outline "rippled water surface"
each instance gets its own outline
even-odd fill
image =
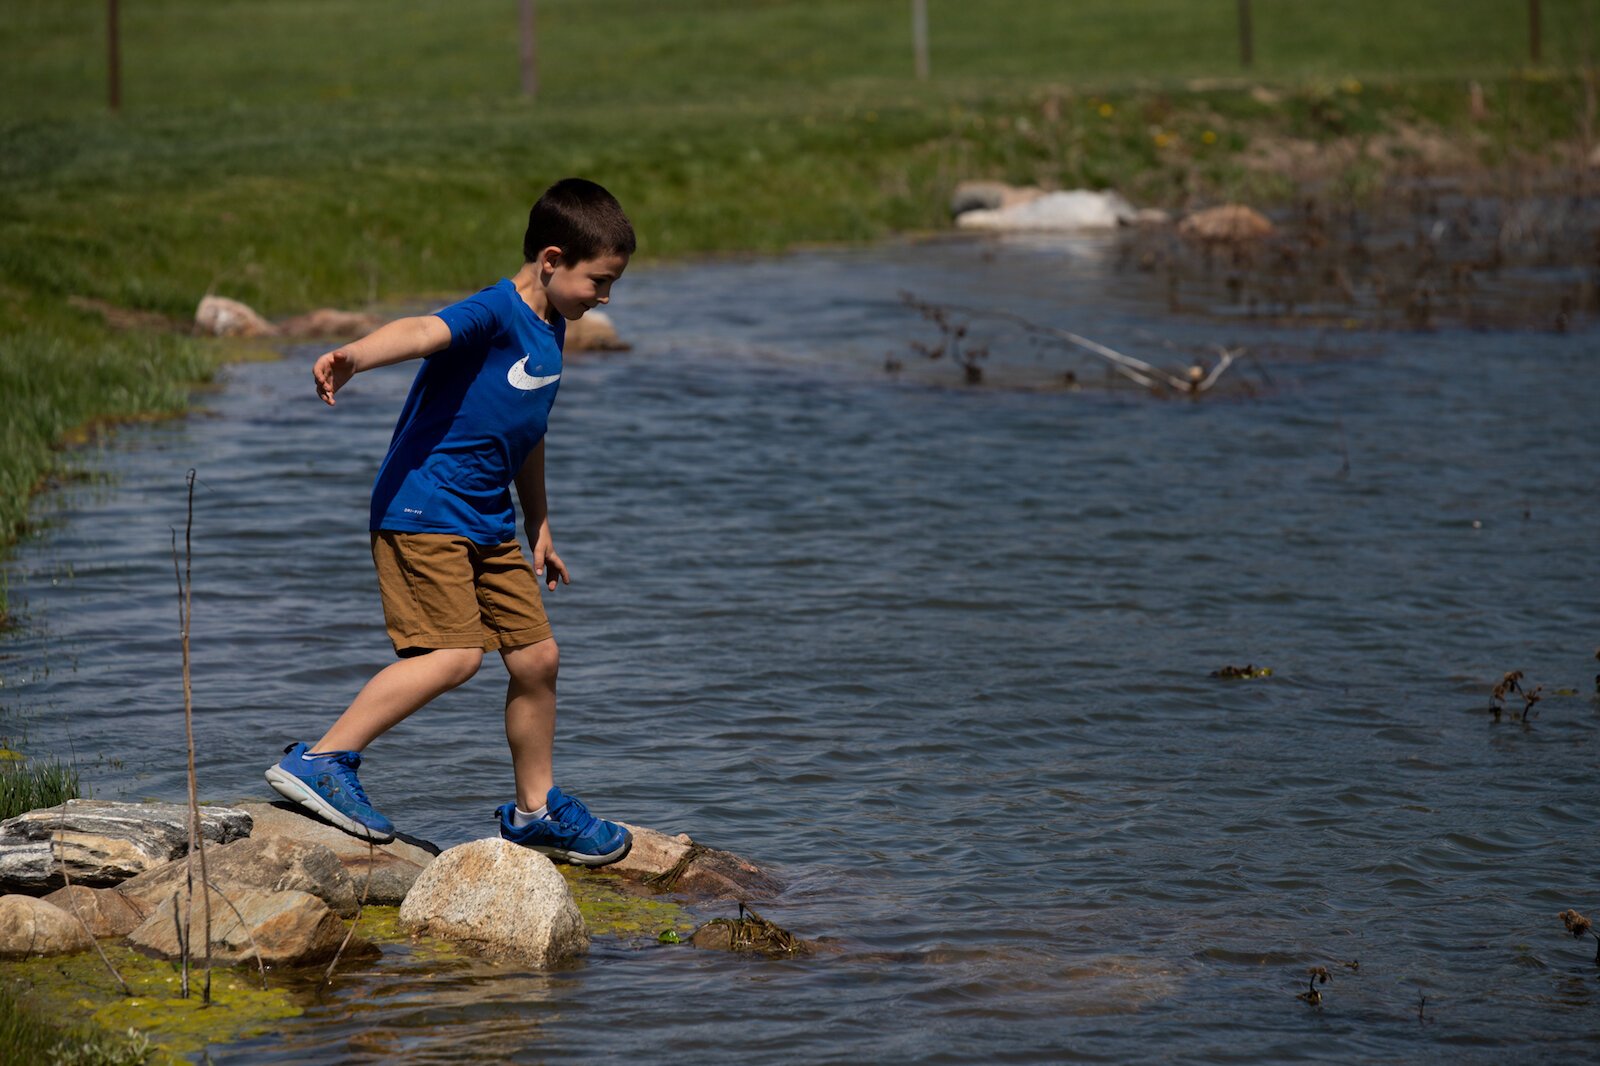
[[[1592,335],[1294,332],[1170,313],[1150,280],[1116,274],[1103,244],[941,242],[635,270],[619,287],[613,314],[635,350],[568,364],[548,441],[553,528],[575,582],[548,599],[563,652],[558,778],[604,814],[693,835],[774,868],[790,886],[763,914],[836,950],[806,962],[775,963],[601,940],[581,965],[544,976],[486,962],[441,970],[398,949],[272,1036],[211,1051],[216,1062],[664,1059],[672,1061],[1572,1061],[1600,1033],[1600,975],[1591,945],[1566,938],[1556,912],[1600,909],[1600,711],[1593,695],[1600,630],[1600,384]],[[330,411],[311,396],[308,348],[230,370],[187,421],[126,429],[82,463],[96,476],[40,498],[41,526],[7,565],[21,627],[3,639],[4,728],[31,750],[74,754],[98,798],[181,798],[182,704],[170,535],[184,521],[184,470],[196,466],[194,672],[204,795],[267,798],[261,773],[287,741],[315,737],[389,654],[366,546],[366,493],[411,376],[403,367],[362,376]],[[375,744],[363,774],[369,793],[403,828],[447,845],[493,832],[491,809],[511,795],[496,664]],[[1216,342],[1252,351],[1202,403],[1105,385],[1100,366],[988,325],[986,385],[907,349],[936,334],[896,293],[1021,313],[1168,364]],[[1546,689],[1531,726],[1490,720],[1488,688],[1513,667]],[[1312,965],[1334,968],[1320,1009],[1295,1000]],[[1271,678],[1222,682],[1211,671],[1245,663],[1272,668]]]

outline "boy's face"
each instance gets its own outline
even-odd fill
[[[550,304],[567,320],[576,320],[593,307],[608,304],[611,286],[623,274],[630,258],[622,254],[610,254],[570,263],[557,254],[544,259],[545,291]]]

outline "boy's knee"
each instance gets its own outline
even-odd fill
[[[482,662],[483,654],[482,649],[470,648],[457,648],[453,649],[437,649],[429,653],[443,669],[448,685],[452,688],[462,685],[476,674]]]
[[[554,638],[502,652],[508,671],[521,680],[553,683],[559,670],[559,649]]]

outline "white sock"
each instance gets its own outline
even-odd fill
[[[544,818],[548,812],[548,805],[542,806],[536,811],[532,812],[525,811],[518,805],[514,805],[511,821],[514,827],[522,827],[536,820]]]

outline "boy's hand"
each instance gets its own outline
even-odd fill
[[[549,532],[548,524],[542,524],[534,537],[533,564],[535,571],[544,581],[550,591],[555,591],[558,581],[563,584],[570,584],[570,577],[566,566],[555,552]]]
[[[319,358],[314,366],[313,373],[317,394],[329,406],[335,406],[334,394],[356,373],[355,358],[344,347],[326,353]]]

